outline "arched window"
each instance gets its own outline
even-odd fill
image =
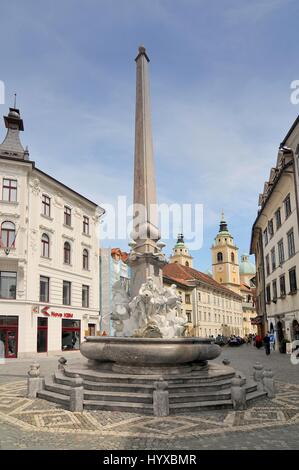
[[[234,262],[235,260],[235,256],[233,252],[231,254],[231,262],[235,263]]]
[[[189,262],[187,260],[185,263],[186,268],[187,267],[189,267]]]
[[[48,235],[44,233],[41,238],[41,253],[43,257],[49,258],[50,254],[49,249],[49,237]]]
[[[87,249],[84,249],[83,252],[83,269],[88,270],[89,268],[89,254]]]
[[[66,241],[64,244],[64,263],[66,264],[70,264],[71,262],[71,248],[70,243]]]
[[[218,252],[217,255],[217,262],[222,262],[223,260],[223,256],[222,252]]]
[[[2,247],[9,248],[16,246],[15,245],[15,234],[16,234],[15,230],[15,226],[14,222],[6,221],[2,223],[1,228],[1,243]]]

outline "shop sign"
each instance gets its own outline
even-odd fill
[[[32,314],[38,314],[39,312],[39,306],[37,305],[33,305],[32,308]]]
[[[46,306],[41,309],[41,313],[48,317],[61,318],[73,318],[74,314],[68,312],[64,313],[52,311],[49,311],[50,307]]]
[[[251,320],[251,325],[261,325],[262,323],[262,317],[260,316],[258,316],[254,318],[249,319]]]

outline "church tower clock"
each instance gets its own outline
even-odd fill
[[[218,282],[229,288],[239,294],[240,294],[240,281],[238,257],[238,247],[235,246],[233,237],[228,230],[227,222],[225,220],[223,211],[222,214],[219,231],[215,238],[211,249],[212,255],[213,278]]]

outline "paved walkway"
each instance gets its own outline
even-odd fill
[[[238,348],[225,348],[218,362],[226,358],[231,361],[231,366],[248,376],[252,374],[252,365],[258,360],[275,371],[277,380],[277,395],[273,400],[266,399],[256,402],[245,411],[221,410],[160,418],[129,413],[98,411],[86,411],[82,413],[72,413],[43,400],[31,400],[26,397],[26,374],[32,360],[15,360],[0,367],[0,449],[143,449],[147,450],[158,449],[299,449],[299,366],[292,365],[288,356],[275,353],[268,357],[260,350],[244,345]],[[57,366],[57,357],[40,359],[42,373],[50,374]],[[77,354],[67,356],[70,363],[78,362],[81,357]]]

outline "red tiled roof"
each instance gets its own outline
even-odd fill
[[[170,263],[165,265],[163,269],[163,276],[169,279],[184,285],[188,287],[192,287],[197,280],[204,283],[215,289],[221,290],[226,293],[235,296],[240,297],[237,293],[231,290],[219,283],[209,276],[195,269],[190,267],[184,266],[178,263]]]

